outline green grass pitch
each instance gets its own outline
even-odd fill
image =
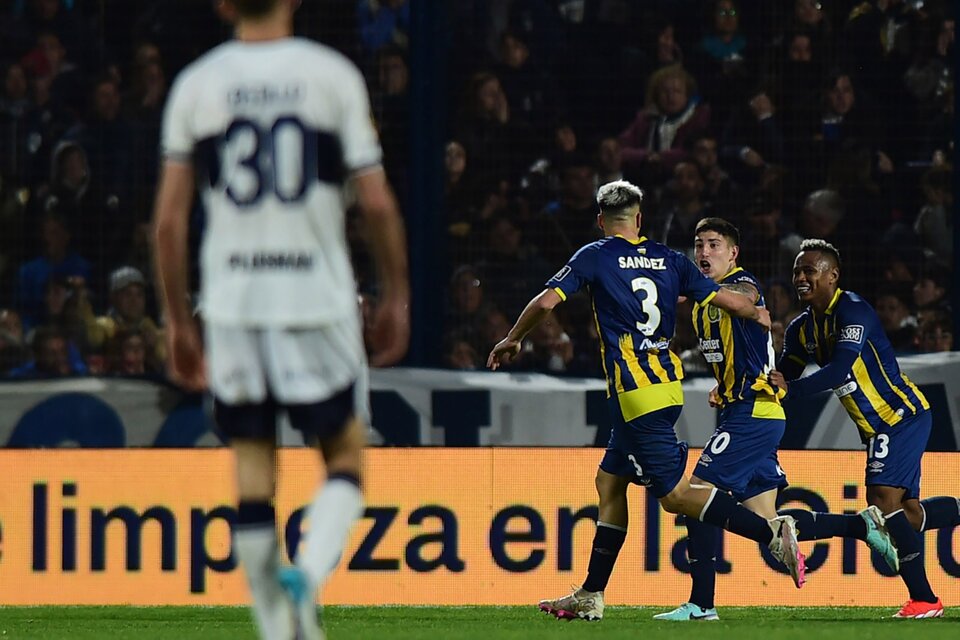
[[[676,639],[695,637],[699,640],[730,638],[737,640],[807,640],[828,638],[866,640],[921,638],[931,640],[960,638],[960,616],[953,617],[948,609],[945,619],[920,621],[883,619],[894,612],[889,608],[720,607],[721,622],[664,623],[651,621],[651,616],[663,608],[608,607],[603,622],[595,623],[558,621],[529,607],[327,607],[324,614],[329,640],[397,640],[427,638],[463,640],[517,640],[602,638],[606,640],[633,640],[637,638]],[[248,609],[227,607],[0,607],[0,640],[257,640]]]

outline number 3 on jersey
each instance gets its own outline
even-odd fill
[[[660,325],[661,319],[661,313],[656,304],[658,300],[658,291],[655,282],[648,278],[644,277],[633,278],[631,282],[632,289],[634,293],[642,291],[646,294],[641,300],[641,308],[643,312],[647,317],[646,322],[636,322],[638,330],[645,336],[650,336],[654,334]]]
[[[220,150],[221,174],[227,197],[239,208],[254,206],[265,194],[271,193],[282,202],[289,203],[300,200],[306,191],[305,147],[306,131],[299,119],[289,116],[279,118],[266,130],[256,123],[246,119],[235,119],[225,132]]]

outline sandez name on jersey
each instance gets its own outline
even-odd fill
[[[212,323],[240,326],[308,327],[326,325],[357,314],[355,286],[345,235],[343,186],[346,176],[380,164],[381,150],[372,124],[364,80],[353,64],[333,50],[310,41],[296,38],[259,43],[229,42],[214,49],[181,72],[172,90],[164,119],[162,145],[167,159],[193,161],[208,218],[201,250],[203,315]]]

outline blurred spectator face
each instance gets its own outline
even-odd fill
[[[0,309],[0,332],[4,332],[13,338],[18,342],[22,342],[23,338],[23,327],[20,315],[14,309]]]
[[[382,91],[387,95],[401,95],[407,92],[409,81],[409,71],[406,63],[400,55],[387,54],[380,57],[379,64],[379,80]]]
[[[810,26],[816,26],[823,18],[821,3],[816,0],[795,0],[794,9],[795,18],[802,24]]]
[[[501,41],[500,54],[504,64],[514,69],[519,69],[525,64],[529,56],[529,50],[525,43],[512,34],[505,34]]]
[[[809,37],[804,34],[795,34],[792,38],[789,45],[788,54],[789,60],[796,62],[810,62],[812,58],[812,45]]]
[[[41,231],[41,237],[45,255],[50,259],[54,261],[59,261],[65,256],[70,239],[70,234],[61,221],[52,217],[48,217],[43,220]]]
[[[44,294],[44,302],[48,317],[55,317],[60,315],[63,311],[69,295],[69,290],[63,282],[51,279],[47,283]]]
[[[887,333],[891,333],[900,329],[910,314],[909,310],[899,297],[893,294],[882,294],[877,298],[876,305],[876,311],[881,321],[882,326]]]
[[[749,217],[751,227],[760,237],[767,238],[774,238],[779,236],[779,223],[782,213],[780,208],[771,204],[771,205],[754,210]]]
[[[953,335],[947,322],[929,322],[923,324],[920,331],[918,344],[919,350],[926,353],[943,352],[952,351]]]
[[[515,223],[506,217],[501,217],[494,223],[489,232],[489,243],[490,249],[499,254],[509,256],[516,255],[520,250],[522,238],[522,233]]]
[[[834,85],[830,89],[827,94],[827,99],[828,107],[832,113],[841,116],[845,115],[851,110],[855,103],[855,95],[853,86],[849,76],[843,75],[838,77]]]
[[[925,307],[933,304],[941,300],[944,296],[946,292],[944,288],[940,286],[931,278],[920,278],[913,287],[913,296],[915,304],[919,307]]]
[[[482,338],[486,344],[491,346],[495,344],[507,335],[512,327],[512,325],[507,317],[502,311],[494,309],[487,314],[480,329]]]
[[[793,308],[794,296],[785,284],[781,283],[770,283],[764,292],[764,297],[767,307],[774,318],[780,319],[784,319]],[[776,353],[780,353],[779,348]]]
[[[446,357],[447,363],[451,368],[459,370],[477,370],[479,363],[479,358],[474,348],[465,340],[456,340],[451,346]]]
[[[63,185],[73,190],[79,189],[87,179],[88,169],[87,162],[84,151],[77,146],[63,152],[61,180]]]
[[[457,141],[450,141],[445,148],[445,168],[449,182],[456,182],[461,177],[465,170],[466,166],[466,153],[462,144]]]
[[[479,88],[477,96],[480,116],[486,119],[498,119],[498,114],[504,107],[506,103],[506,98],[499,81],[495,78],[490,78]]]
[[[134,59],[136,66],[143,67],[149,64],[160,64],[162,60],[159,48],[153,43],[145,42],[138,45],[134,55]]]
[[[68,354],[68,346],[66,340],[61,336],[54,335],[46,337],[36,350],[36,370],[40,373],[48,375],[69,375],[71,371]]]
[[[602,139],[598,148],[598,162],[600,171],[605,174],[616,174],[621,171],[622,161],[621,145],[617,139],[612,137]]]
[[[669,116],[681,113],[687,105],[689,99],[684,78],[677,75],[672,75],[664,79],[659,88],[657,94],[657,105],[661,113]]]
[[[595,173],[592,167],[586,166],[569,166],[564,169],[562,176],[562,190],[565,198],[572,202],[581,203],[593,200],[596,192],[595,183]]]
[[[717,143],[716,139],[710,138],[703,138],[696,141],[692,150],[692,158],[700,167],[706,171],[717,165],[718,151]]]
[[[453,291],[453,301],[456,308],[459,312],[470,314],[476,312],[482,304],[483,298],[482,284],[476,273],[470,270],[465,270],[459,274],[454,282]]]
[[[121,373],[125,375],[141,375],[145,373],[145,367],[146,347],[144,339],[140,334],[131,334],[125,337],[121,345],[120,361]]]
[[[894,256],[889,261],[884,271],[884,281],[891,283],[914,283],[914,277],[909,266],[900,258]]]
[[[554,137],[555,146],[561,153],[571,153],[575,151],[577,146],[577,140],[576,133],[570,125],[565,124],[560,126],[555,130]]]
[[[54,33],[45,33],[40,35],[37,41],[38,46],[46,59],[51,71],[56,72],[64,62],[66,56],[66,52],[59,38]]]
[[[116,119],[119,113],[120,105],[120,97],[118,86],[112,81],[102,81],[96,87],[94,93],[94,111],[98,119],[106,122],[110,122]]]
[[[697,198],[702,192],[704,188],[704,183],[697,166],[690,162],[680,162],[675,166],[674,171],[673,187],[677,198],[682,201],[688,201]]]
[[[717,33],[724,35],[730,35],[735,33],[738,29],[739,22],[738,11],[734,3],[729,0],[720,0],[716,6],[714,14],[714,23]]]
[[[26,98],[28,87],[27,79],[23,67],[18,64],[13,64],[8,68],[5,80],[5,91],[6,97],[12,100],[21,100]]]
[[[131,284],[113,293],[113,304],[118,314],[127,322],[138,322],[143,319],[145,312],[145,291],[143,285],[137,284]]]
[[[668,25],[658,34],[657,43],[657,60],[662,63],[671,62],[676,59],[677,47],[674,36],[674,29],[673,25]]]

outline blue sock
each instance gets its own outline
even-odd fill
[[[854,538],[862,540],[866,540],[866,523],[858,514],[837,514],[818,512],[814,512],[798,509],[785,509],[777,512],[781,515],[789,515],[795,518],[797,524],[798,540],[802,541],[819,540],[834,537]]]
[[[921,531],[925,531],[937,529],[948,528],[960,525],[960,499],[946,496],[928,498],[921,501],[921,505],[925,513],[924,521]]]
[[[904,511],[901,509],[893,513],[885,516],[887,529],[896,544],[900,561],[900,575],[909,590],[910,599],[936,603],[937,599],[932,590],[926,575],[922,550],[922,541],[920,535],[909,522]]]
[[[602,591],[606,588],[610,576],[620,550],[624,542],[626,534],[626,528],[598,521],[588,567],[588,575],[582,586],[584,590],[593,592]]]
[[[690,602],[704,609],[714,608],[714,601],[716,574],[715,562],[720,542],[721,530],[714,525],[701,522],[695,518],[685,516],[688,533],[687,553],[690,564],[690,571],[692,583]]]
[[[764,544],[769,544],[773,537],[773,532],[765,519],[750,511],[744,507],[729,495],[714,488],[706,507],[701,514],[700,521],[715,525],[736,534]]]

